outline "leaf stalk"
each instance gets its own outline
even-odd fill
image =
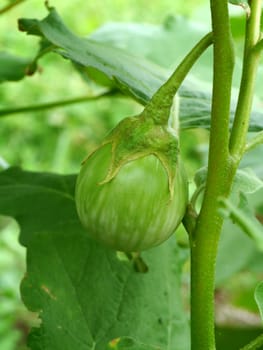
[[[13,108],[0,109],[0,118],[15,114],[18,114],[32,112],[55,108],[73,104],[85,102],[92,101],[102,98],[112,96],[118,93],[114,90],[110,90],[101,94],[92,96],[88,96],[78,97],[71,99],[58,101],[36,105],[32,105]]]
[[[12,9],[16,6],[20,4],[26,0],[17,0],[15,1],[14,1],[0,9],[0,15],[3,14],[8,11]]]

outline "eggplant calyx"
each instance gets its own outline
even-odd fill
[[[99,148],[100,148],[107,144],[111,144],[111,151],[112,155],[107,174],[104,180],[98,184],[102,185],[109,182],[115,178],[122,167],[127,163],[146,156],[153,155],[158,158],[165,170],[167,175],[170,198],[172,200],[174,193],[174,185],[178,164],[179,151],[178,138],[171,128],[163,125],[158,125],[151,119],[140,116],[126,118],[117,125],[112,131]]]

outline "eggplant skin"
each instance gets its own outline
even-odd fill
[[[169,190],[167,173],[157,156],[150,155],[131,161],[122,166],[116,176],[109,182],[100,184],[105,178],[111,163],[112,153],[110,144],[106,144],[92,154],[83,165],[77,180],[76,189],[76,201],[77,211],[81,222],[91,237],[116,250],[127,252],[138,252],[158,245],[169,238],[181,222],[185,212],[188,201],[188,181],[179,156],[177,169],[175,177],[173,198],[171,199]]]

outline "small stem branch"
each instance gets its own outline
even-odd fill
[[[256,51],[261,52],[263,49],[263,39],[262,39],[255,45],[253,50]]]
[[[258,131],[257,135],[250,140],[249,141],[246,146],[245,148],[245,152],[248,152],[254,148],[261,144],[263,144],[263,131],[259,132]]]
[[[262,0],[251,0],[250,2],[251,14],[247,21],[246,30],[246,35],[243,62],[243,69],[237,106],[232,129],[229,148],[232,156],[239,162],[243,154],[245,149],[246,135],[248,130],[250,114],[251,113],[254,89],[256,76],[261,50],[254,50],[260,38],[260,30],[261,10]]]
[[[14,1],[4,7],[0,9],[0,15],[5,13],[6,12],[10,10],[14,7],[20,4],[26,0],[17,0],[15,1]]]
[[[6,109],[0,109],[0,118],[8,116],[14,114],[24,113],[36,111],[40,111],[42,110],[55,108],[68,105],[73,104],[91,101],[99,99],[105,97],[111,96],[116,94],[116,91],[112,90],[106,92],[99,95],[79,97],[67,100],[58,101],[54,102],[41,104],[37,105],[33,105],[21,107]]]
[[[212,33],[209,33],[199,41],[196,45],[187,55],[164,85],[163,84],[154,95],[149,103],[146,107],[143,113],[144,116],[150,115],[158,124],[163,124],[167,123],[169,118],[170,114],[171,107],[173,103],[173,99],[178,90],[178,89],[194,64],[205,50],[212,44],[213,40]]]
[[[241,350],[257,350],[261,349],[261,348],[263,344],[263,334],[262,334],[259,336],[251,342],[245,346],[240,349]]]
[[[197,214],[194,207],[193,207],[191,203],[189,203],[186,209],[185,215],[182,221],[183,224],[189,236],[191,242],[193,231],[194,233],[195,225],[196,227]]]
[[[197,188],[196,189],[192,196],[191,200],[190,202],[194,209],[195,207],[196,209],[196,203],[199,196],[205,189],[206,185],[204,184],[201,185]]]
[[[209,155],[207,181],[201,210],[192,236],[191,249],[191,350],[214,350],[216,347],[215,343],[214,324],[214,291],[215,267],[219,237],[222,228],[223,220],[218,211],[218,198],[221,196],[226,198],[229,194],[234,174],[234,169],[229,156],[228,146],[229,138],[229,124],[232,78],[234,63],[234,53],[229,21],[228,6],[228,0],[210,0],[211,8],[214,49],[214,64],[212,105]]]

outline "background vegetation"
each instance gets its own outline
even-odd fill
[[[48,171],[66,174],[77,173],[83,159],[118,121],[126,116],[135,114],[143,108],[134,101],[121,97],[112,99],[107,98],[91,102],[81,103],[59,108],[0,116],[0,168],[7,164],[20,166],[27,170]],[[206,1],[160,0],[149,1],[129,0],[112,0],[95,2],[83,1],[55,0],[49,3],[56,8],[67,25],[73,32],[82,36],[89,35],[107,22],[129,22],[148,23],[143,32],[151,41],[151,52],[145,52],[153,61],[171,70],[181,58],[177,56],[169,60],[158,43],[154,41],[155,30],[176,16],[178,24],[183,23],[182,39],[180,43],[181,57],[187,50],[190,43],[184,38],[188,36],[195,40],[195,29],[202,31],[209,27],[209,15]],[[225,243],[229,250],[220,255],[224,269],[218,270],[217,315],[220,341],[224,344],[224,338],[230,328],[235,330],[242,345],[241,335],[246,338],[246,333],[257,333],[261,325],[253,297],[255,285],[263,276],[263,261],[261,253],[255,252],[254,247],[245,251],[240,250],[234,264],[229,264],[229,255],[235,254],[234,245]],[[25,251],[17,242],[18,228],[15,222],[3,217],[0,221],[0,350],[25,350],[25,337],[30,326],[36,323],[35,317],[24,308],[19,295],[19,284],[25,270]],[[54,54],[50,54],[41,59],[38,72],[32,76],[27,77],[18,83],[6,82],[0,85],[0,108],[13,108],[70,99],[102,91],[91,83],[87,83],[69,62]],[[42,18],[48,14],[42,0],[27,0],[0,16],[0,51],[5,50],[24,57],[31,57],[36,54],[37,38],[27,38],[24,33],[18,32],[17,19],[22,17],[33,18]],[[188,172],[192,176],[195,170],[206,163],[208,132],[203,130],[186,130],[182,132],[182,149]],[[210,57],[205,57],[203,62],[194,72],[193,80],[204,76],[202,83],[205,90],[209,89],[211,74],[205,67]],[[234,17],[232,23],[235,33],[236,45],[239,49],[244,24],[237,9],[233,8]],[[262,220],[263,212],[262,192],[254,196],[253,202],[257,208],[259,220]],[[185,264],[184,291],[187,299],[189,264]],[[263,178],[262,168],[249,158],[243,161],[248,163],[252,161],[254,169]],[[179,239],[182,245],[186,244],[185,231],[181,228]],[[186,19],[191,19],[199,23],[191,27],[185,25]],[[136,51],[144,50],[144,46],[140,43],[131,47]],[[257,103],[262,105],[259,82]],[[249,243],[241,238],[238,247]],[[253,155],[257,160],[262,148]],[[249,267],[243,265],[244,260],[249,260]],[[122,43],[120,30],[117,40]],[[235,278],[227,279],[235,271]],[[236,84],[239,77],[237,67]]]

